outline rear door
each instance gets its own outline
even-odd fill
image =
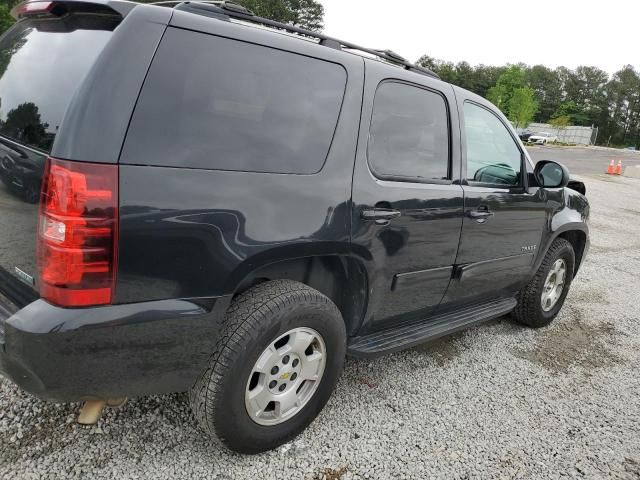
[[[36,229],[39,193],[46,156],[50,153],[60,125],[70,100],[121,19],[118,15],[105,14],[105,7],[98,7],[96,12],[75,12],[72,6],[67,11],[58,6],[49,8],[49,14],[38,13],[37,18],[27,18],[20,21],[0,38],[0,290],[19,305],[24,305],[37,297],[34,286],[36,273]]]
[[[460,159],[458,121],[452,87],[436,79],[409,73],[374,61],[367,61],[365,91],[359,143],[353,183],[352,242],[366,260],[369,282],[369,304],[363,331],[376,330],[401,322],[423,321],[439,304],[449,284],[457,251],[462,221],[463,191],[458,183]]]
[[[468,92],[456,89],[461,117],[463,152],[462,174],[464,193],[464,218],[459,250],[456,262],[458,266],[455,279],[448,291],[444,304],[466,303],[496,297],[513,295],[529,277],[537,248],[540,244],[546,217],[546,201],[539,189],[528,190],[527,181],[528,160],[513,130],[508,124],[507,120],[485,101]]]

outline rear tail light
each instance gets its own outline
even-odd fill
[[[49,158],[46,163],[41,195],[38,234],[38,263],[40,296],[52,303],[66,307],[77,307],[110,304],[113,296],[117,250],[118,204],[118,166],[114,165],[73,162]]]

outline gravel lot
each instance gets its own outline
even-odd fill
[[[551,327],[536,331],[525,329],[503,318],[433,344],[370,361],[348,359],[345,373],[327,408],[302,436],[279,450],[249,458],[222,451],[197,430],[183,394],[132,400],[121,410],[109,410],[96,427],[81,427],[74,422],[80,405],[48,405],[22,392],[5,380],[0,387],[0,477],[6,479],[64,478],[115,479],[144,478],[280,479],[431,478],[640,478],[640,329],[638,307],[640,281],[640,180],[595,175],[584,177],[592,205],[592,249],[561,314]]]

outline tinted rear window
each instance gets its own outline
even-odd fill
[[[49,153],[67,107],[74,93],[108,40],[118,22],[111,19],[80,15],[68,15],[64,19],[32,20],[21,21],[3,37],[0,43],[0,134],[20,143]]]
[[[125,162],[178,167],[279,173],[313,174],[321,169],[329,150],[337,123],[346,85],[346,73],[342,66],[328,62],[261,46],[209,35],[174,29],[169,29],[162,42],[142,91],[126,140],[123,158]]]

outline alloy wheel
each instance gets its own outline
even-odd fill
[[[259,357],[250,374],[245,393],[245,407],[251,419],[261,425],[276,425],[286,421],[298,413],[311,399],[319,386],[324,372],[327,358],[325,342],[317,331],[309,328],[302,327],[293,329],[282,335],[270,344]]]
[[[542,309],[546,312],[550,311],[557,303],[561,296],[564,289],[567,267],[564,259],[557,259],[552,266],[547,276],[542,290],[541,299],[541,303]]]

